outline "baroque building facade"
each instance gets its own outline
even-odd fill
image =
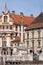
[[[24,40],[27,39],[27,32],[26,34],[25,30],[29,24],[34,20],[35,18],[31,16],[30,17],[26,16],[24,16],[24,15],[21,11],[20,15],[15,14],[15,10],[14,12],[13,10],[11,14],[7,7],[5,4],[4,12],[3,10],[1,17],[0,15],[0,58],[2,58],[4,62],[7,60],[15,60],[13,61],[18,60],[23,60],[24,58],[24,61],[26,56],[27,58],[32,60],[32,56],[31,55],[33,54],[28,55],[31,57],[29,58],[27,57],[28,53],[27,41]],[[29,23],[28,21],[30,21],[30,23]]]
[[[14,60],[12,61],[18,60],[18,61],[22,60],[22,61],[26,60],[33,61],[33,51],[35,54],[36,51],[35,50],[39,48],[43,48],[43,28],[42,30],[43,26],[42,23],[42,19],[41,20],[40,17],[42,18],[42,15],[43,17],[42,13],[40,13],[42,14],[36,18],[32,16],[34,15],[31,14],[31,16],[24,16],[24,15],[21,11],[20,15],[15,14],[15,10],[14,12],[13,10],[11,14],[7,7],[5,4],[4,12],[3,10],[1,17],[0,15],[0,58],[2,58],[4,62],[8,60]],[[37,23],[37,19],[38,18],[38,21]],[[40,27],[39,25],[40,23]]]

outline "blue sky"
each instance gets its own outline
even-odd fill
[[[42,13],[43,11],[43,0],[0,0],[0,14],[1,14],[4,8],[5,4],[6,3],[9,10],[12,11],[14,10],[16,14],[20,14],[20,12],[23,12],[25,16],[26,15],[30,16],[28,15],[33,14],[35,16],[39,15],[41,11]]]

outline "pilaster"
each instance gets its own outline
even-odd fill
[[[7,43],[7,47],[10,47],[10,45],[11,41],[10,43],[11,39],[10,34],[7,34],[6,39]]]

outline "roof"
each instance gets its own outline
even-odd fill
[[[34,18],[33,15],[29,16],[24,16],[24,15],[21,11],[20,15],[15,14],[15,11],[12,11],[12,13],[10,13],[9,9],[8,9],[6,4],[5,3],[5,7],[3,12],[1,12],[5,15],[9,13],[9,17],[13,19],[11,20],[15,23],[13,24],[18,24],[19,25],[21,21],[21,14],[23,18],[23,21],[24,25],[29,26],[31,24],[29,23],[33,23],[31,22],[35,20],[35,16]],[[0,18],[0,20],[2,16],[1,14]]]
[[[40,14],[40,15],[36,17],[36,18],[29,26],[27,30],[38,29],[43,28],[43,13]]]
[[[20,16],[21,18],[21,15],[18,15],[14,13],[10,13],[9,16],[13,19],[14,23],[19,24],[20,24],[21,20]],[[33,22],[35,18],[31,16],[24,16],[23,21],[24,25],[25,25],[29,26],[30,24],[31,22],[32,24],[32,20]]]
[[[33,24],[38,23],[42,23],[43,21],[43,13],[41,12],[39,16],[35,17],[37,18],[31,23]]]
[[[21,21],[21,14],[19,15],[16,14],[12,12],[13,13],[9,13],[9,17],[13,20],[11,21],[15,23],[14,24],[20,25]],[[35,19],[35,17],[31,16],[24,16],[23,19],[23,24],[27,26],[31,25],[29,24],[32,23]],[[2,14],[0,17],[0,21],[1,23]],[[4,15],[6,15],[5,13]]]
[[[10,41],[12,42],[19,42],[20,41],[20,37],[18,36],[17,36]]]

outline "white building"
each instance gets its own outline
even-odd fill
[[[0,14],[0,58],[3,58],[4,63],[6,60],[15,60],[13,61],[18,60],[24,60],[22,61],[27,60],[31,60],[32,61],[33,60],[32,56],[33,58],[33,53],[27,52],[31,49],[28,49],[27,41],[24,40],[27,39],[27,32],[26,34],[25,30],[28,26],[35,18],[31,16],[30,17],[28,16],[24,16],[24,15],[21,11],[20,15],[16,15],[14,10],[13,12],[12,10],[12,12],[11,14],[7,7],[6,4],[3,12],[1,16]]]
[[[43,13],[40,14],[40,15],[36,17],[36,18],[29,26],[26,30],[26,31],[28,35],[28,39],[27,40],[29,41],[29,45],[28,43],[29,47],[31,47],[34,49],[34,53],[38,55],[39,56],[39,60],[42,60],[43,62]]]
[[[6,4],[3,12],[1,16],[0,14],[0,57],[1,59],[2,57],[4,62],[8,60],[10,60],[17,61],[15,60],[21,61],[19,60],[23,61],[27,61],[25,60],[32,61],[33,61],[33,51],[34,53],[37,48],[40,49],[38,48],[42,49],[43,47],[43,27],[42,23],[43,23],[42,19],[40,19],[40,16],[42,18],[43,14],[42,14],[38,16],[38,21],[37,23],[37,18],[35,18],[31,15],[32,16],[24,16],[24,15],[21,11],[20,15],[15,14],[15,10],[14,12],[13,10],[11,14],[7,7]],[[34,24],[33,20],[34,22],[36,19],[36,24]],[[41,21],[39,23],[39,18]]]

